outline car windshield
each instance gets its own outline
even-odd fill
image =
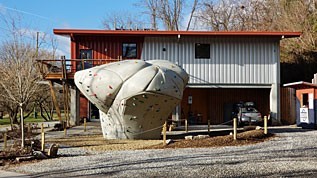
[[[244,113],[254,113],[259,112],[254,108],[249,107],[247,108],[241,108],[241,111]]]

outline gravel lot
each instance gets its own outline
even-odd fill
[[[69,177],[73,176],[112,177],[260,177],[264,176],[275,177],[317,177],[317,131],[311,131],[299,129],[274,129],[269,132],[277,132],[277,137],[269,141],[253,145],[216,148],[200,148],[145,150],[129,151],[113,151],[100,153],[83,150],[79,148],[63,148],[58,151],[65,157],[41,161],[36,163],[20,165],[16,167],[11,167],[11,171],[23,172],[35,177]]]

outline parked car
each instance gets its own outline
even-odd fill
[[[233,117],[237,118],[238,122],[238,125],[241,126],[248,124],[263,124],[263,119],[261,113],[255,108],[255,104],[252,102],[247,102],[243,103],[241,102],[237,104],[235,104],[233,113]]]

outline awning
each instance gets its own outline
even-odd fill
[[[313,88],[317,88],[317,85],[315,84],[310,83],[302,81],[298,82],[297,82],[285,84],[282,86],[287,87],[293,88],[297,90],[298,89],[306,89]]]

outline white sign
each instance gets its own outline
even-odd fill
[[[308,108],[300,108],[300,123],[309,123]]]
[[[313,93],[309,93],[309,109],[314,109],[314,94]]]

